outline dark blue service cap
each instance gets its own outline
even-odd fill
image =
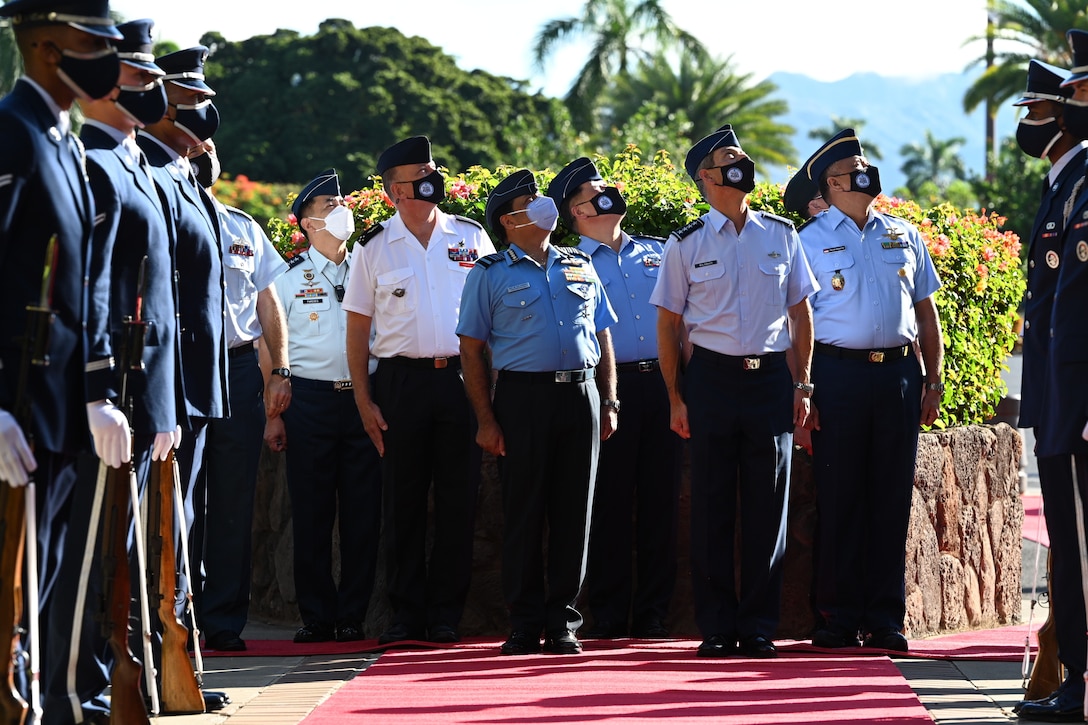
[[[694,144],[685,157],[685,168],[692,180],[697,178],[698,168],[702,161],[716,149],[725,146],[735,146],[740,147],[740,143],[730,124],[726,124],[714,132],[704,137]]]
[[[802,167],[792,176],[787,184],[783,193],[783,203],[786,210],[795,213],[807,212],[807,205],[820,194],[816,183],[810,180]]]
[[[508,202],[518,197],[538,193],[538,187],[532,172],[527,169],[521,169],[505,177],[492,191],[488,197],[485,209],[485,219],[487,226],[493,230],[496,228],[497,219],[492,218],[498,209]]]
[[[1015,102],[1013,106],[1023,106],[1045,100],[1059,102],[1063,102],[1073,95],[1071,88],[1062,88],[1062,82],[1071,75],[1068,71],[1034,59],[1029,62],[1027,77],[1027,87],[1020,99]]]
[[[338,174],[335,169],[330,168],[318,175],[301,191],[292,204],[292,212],[298,220],[302,206],[305,202],[314,197],[324,195],[341,196]]]
[[[160,76],[166,73],[155,62],[151,32],[155,22],[149,19],[142,19],[127,22],[117,27],[124,38],[115,43],[118,58],[124,63]]]
[[[1073,56],[1073,66],[1071,70],[1071,75],[1062,82],[1061,86],[1068,86],[1088,78],[1088,31],[1079,29],[1071,29],[1066,32],[1066,37]]]
[[[87,33],[113,40],[120,40],[122,37],[109,14],[109,0],[11,0],[0,7],[0,17],[10,17],[14,28],[47,25],[65,24]]]
[[[204,66],[209,54],[209,48],[202,46],[196,46],[191,48],[180,50],[158,58],[155,63],[165,72],[162,81],[171,82],[185,89],[201,92],[209,96],[215,96],[215,91],[205,83]]]
[[[839,132],[814,153],[806,163],[803,169],[809,180],[818,184],[821,174],[830,166],[840,160],[863,154],[860,143],[853,129],[847,128]]]
[[[430,143],[427,136],[415,136],[398,142],[381,153],[377,162],[377,173],[382,176],[390,168],[403,165],[418,164],[426,164],[432,160]]]
[[[603,178],[592,160],[586,157],[582,157],[570,163],[557,173],[547,188],[546,194],[554,200],[557,206],[561,206],[564,201],[576,192],[581,185],[588,181],[599,180]]]

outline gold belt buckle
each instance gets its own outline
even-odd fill
[[[555,382],[560,383],[566,383],[571,382],[572,378],[572,371],[556,371],[555,376]]]
[[[437,357],[433,359],[435,369],[442,369],[447,368],[448,358],[444,357]]]
[[[335,391],[340,392],[346,390],[353,390],[352,379],[344,379],[342,380],[333,380],[333,386]]]
[[[747,357],[743,359],[744,370],[759,370],[761,363],[761,359],[754,357]]]
[[[882,351],[870,351],[868,355],[868,361],[872,363],[880,363],[884,362],[885,353]]]

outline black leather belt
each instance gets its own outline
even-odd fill
[[[723,367],[732,368],[748,371],[758,370],[765,364],[785,358],[785,352],[775,352],[758,355],[740,356],[725,355],[696,345],[693,348],[693,356]]]
[[[498,370],[498,380],[503,381],[525,383],[579,383],[593,380],[595,376],[595,367],[586,369],[546,372],[529,372],[502,370]]]
[[[617,372],[653,372],[659,369],[659,359],[650,359],[635,362],[621,363],[616,365]]]
[[[423,369],[443,369],[449,367],[460,368],[460,356],[428,358],[412,358],[400,356],[388,358],[381,358],[380,362],[386,362],[404,367]]]
[[[348,379],[328,381],[326,380],[314,380],[292,376],[291,379],[292,388],[308,390],[325,391],[343,392],[352,390],[352,381]]]
[[[228,350],[228,356],[232,358],[252,354],[254,350],[254,343],[250,341],[229,349]]]
[[[892,362],[905,358],[911,349],[911,344],[892,348],[872,349],[850,349],[819,342],[814,342],[814,351],[821,354],[842,359],[859,360],[874,363]]]

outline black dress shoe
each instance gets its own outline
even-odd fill
[[[218,651],[245,651],[247,648],[245,642],[241,639],[237,633],[229,631],[223,631],[207,637],[205,641],[205,648]]]
[[[334,633],[332,628],[324,625],[304,625],[297,630],[293,638],[293,643],[313,643],[330,641],[334,639]]]
[[[500,649],[502,655],[521,655],[538,654],[541,650],[541,646],[539,636],[522,631],[514,631]]]
[[[582,644],[577,638],[574,632],[570,630],[564,629],[551,631],[547,633],[543,647],[544,651],[554,654],[569,655],[582,653]]]
[[[753,658],[776,658],[778,653],[775,645],[770,639],[762,635],[754,635],[742,639],[739,644],[739,651],[742,656]]]
[[[1060,688],[1054,696],[1049,699],[1025,702],[1021,706],[1017,716],[1022,720],[1052,722],[1082,722],[1084,718],[1084,694],[1083,689],[1070,687],[1065,689]]]
[[[202,693],[206,712],[213,712],[223,709],[226,705],[231,703],[231,699],[227,693],[222,691],[206,690],[202,690]]]
[[[428,634],[429,641],[441,644],[450,644],[460,642],[460,637],[454,628],[448,625],[435,625],[430,628]]]
[[[866,639],[863,646],[873,648],[902,652],[908,652],[908,642],[904,635],[897,630],[891,629],[886,629],[873,632]]]
[[[418,640],[423,638],[420,633],[411,631],[406,624],[396,623],[392,625],[380,635],[378,640],[379,644],[389,644],[395,642],[407,640]]]
[[[664,639],[670,636],[668,630],[660,619],[651,619],[635,625],[632,629],[632,636],[641,639]]]
[[[363,629],[358,623],[342,623],[336,626],[334,635],[335,641],[340,642],[358,641],[365,638]]]
[[[586,638],[593,639],[611,639],[620,638],[626,636],[624,628],[608,620],[595,621],[593,626],[582,635]]]
[[[812,646],[823,648],[832,648],[855,647],[860,646],[861,642],[856,633],[847,633],[828,628],[823,628],[818,630],[813,634],[812,641]]]
[[[736,642],[730,638],[720,634],[710,636],[701,643],[697,650],[697,656],[702,657],[729,657],[738,653]]]

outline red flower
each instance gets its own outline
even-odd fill
[[[289,213],[287,217],[287,222],[292,225],[297,225],[298,221],[297,217],[292,213]]]

